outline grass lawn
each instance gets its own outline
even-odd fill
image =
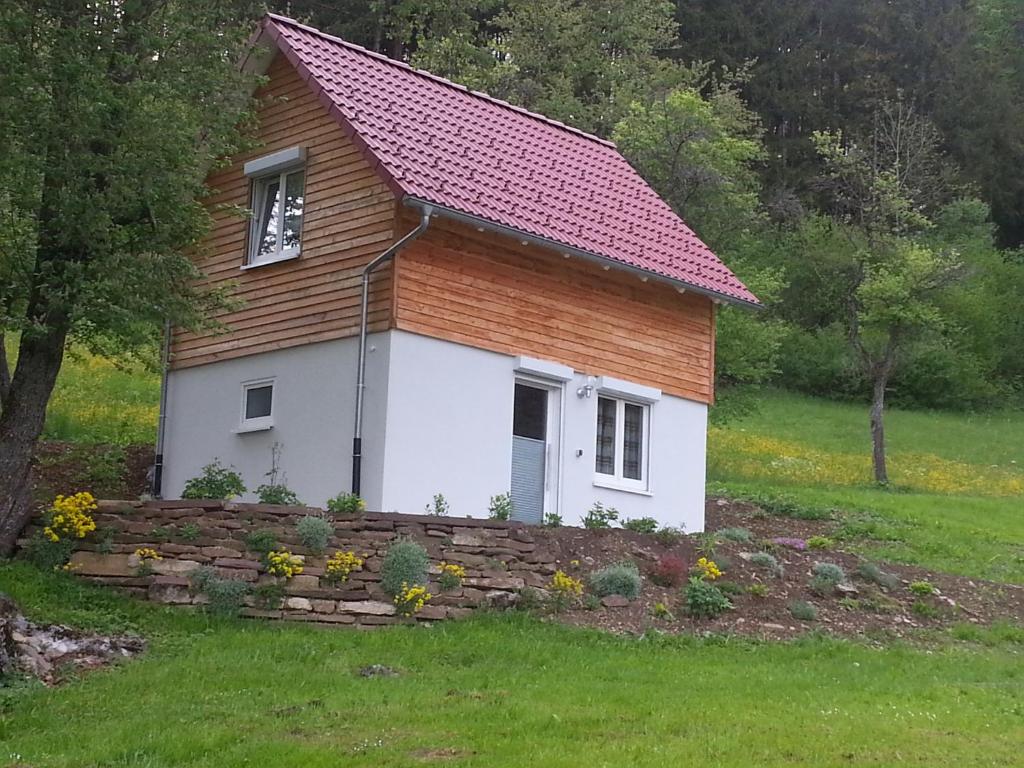
[[[832,402],[778,391],[764,392],[756,415],[711,429],[709,440],[708,479],[712,490],[753,498],[788,499],[803,507],[837,511],[842,521],[840,534],[874,556],[958,574],[1024,584],[1024,412],[966,414],[890,411],[886,420],[893,490],[879,489],[871,483],[867,406]]]
[[[108,630],[136,626],[152,638],[152,649],[142,658],[54,690],[36,689],[9,694],[0,724],[0,752],[15,766],[410,766],[434,763],[473,766],[666,766],[1018,765],[1024,733],[1024,635],[1020,630],[968,631],[980,644],[940,643],[928,652],[901,646],[881,649],[813,637],[790,645],[691,639],[625,639],[543,623],[523,615],[489,616],[428,628],[403,626],[373,633],[294,626],[219,621],[136,603],[19,564],[0,567],[0,588],[13,594],[32,615]],[[395,678],[361,678],[354,671],[375,662],[402,670]]]

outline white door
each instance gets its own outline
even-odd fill
[[[546,512],[553,511],[554,490],[557,485],[557,446],[559,403],[559,388],[528,380],[518,380],[515,385],[513,420],[511,479],[512,519],[536,525],[542,524]]]

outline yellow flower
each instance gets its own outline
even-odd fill
[[[288,579],[303,572],[303,561],[298,557],[285,550],[267,552],[266,560],[268,573]]]
[[[350,551],[346,552],[338,551],[326,561],[325,574],[328,581],[343,582],[347,580],[352,571],[361,569],[364,561],[353,552]]]
[[[139,548],[135,550],[135,556],[142,561],[148,561],[161,560],[162,557],[155,549],[146,547],[148,548]]]
[[[398,611],[401,615],[409,617],[419,612],[432,597],[425,587],[420,585],[415,585],[409,586],[406,582],[402,582],[401,589],[394,599],[394,603]]]
[[[714,580],[721,576],[722,572],[713,560],[709,560],[705,557],[701,557],[697,562],[696,566],[699,571],[701,576],[709,580]]]
[[[583,593],[583,584],[581,580],[572,577],[560,570],[557,570],[548,585],[548,589],[558,594],[575,597],[581,597]]]

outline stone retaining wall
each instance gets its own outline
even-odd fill
[[[334,535],[325,554],[318,556],[301,546],[295,524],[306,515],[323,513],[310,508],[200,501],[102,502],[94,516],[98,530],[77,544],[70,567],[80,578],[115,587],[156,602],[187,605],[204,603],[207,598],[193,587],[188,576],[203,565],[213,568],[220,577],[258,584],[279,581],[284,585],[284,599],[278,607],[256,607],[253,597],[247,597],[244,616],[345,625],[370,626],[400,622],[391,599],[379,586],[382,559],[393,539],[406,536],[424,545],[431,559],[431,601],[415,616],[419,620],[437,620],[464,615],[478,606],[507,605],[522,587],[544,587],[554,570],[554,557],[536,542],[529,528],[517,523],[416,515],[367,513],[357,518],[334,518]],[[285,581],[265,573],[258,554],[246,550],[246,535],[257,530],[271,531],[280,546],[304,558],[303,573]],[[353,551],[365,560],[363,567],[338,586],[323,581],[325,560],[336,550]],[[463,565],[467,573],[461,588],[443,592],[435,581],[441,561]],[[162,559],[151,562],[152,573],[141,575],[135,549],[148,547],[157,551]]]

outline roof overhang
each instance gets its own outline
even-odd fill
[[[764,310],[764,305],[740,299],[651,271],[639,268],[605,256],[570,246],[560,242],[524,231],[496,223],[488,219],[459,211],[427,200],[405,195],[402,200],[403,205],[422,211],[429,208],[433,214],[486,231],[491,231],[528,243],[558,252],[567,257],[575,257],[601,265],[605,269],[615,269],[639,276],[643,281],[649,279],[674,286],[680,293],[689,292],[710,298],[716,304],[731,304],[751,309]]]

